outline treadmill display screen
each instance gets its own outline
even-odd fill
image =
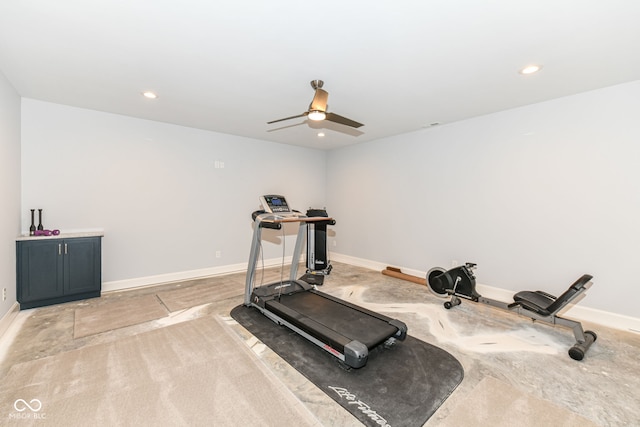
[[[262,197],[266,203],[268,205],[263,207],[268,210],[269,210],[273,213],[278,213],[291,212],[285,198],[283,196],[273,195],[267,195]]]

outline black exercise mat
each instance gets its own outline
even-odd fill
[[[381,347],[370,352],[367,364],[361,368],[348,371],[342,368],[336,358],[287,328],[276,324],[257,310],[240,305],[231,310],[231,316],[256,337],[363,423],[370,426],[422,426],[462,381],[464,373],[461,364],[450,354],[444,350],[409,336],[403,341],[399,341],[391,348]]]

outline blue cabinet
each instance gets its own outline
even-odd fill
[[[101,293],[101,236],[94,237],[80,237],[53,239],[49,238],[17,241],[17,297],[21,309],[31,308],[93,297],[99,297]]]

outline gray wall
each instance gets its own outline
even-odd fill
[[[45,228],[58,228],[64,232],[103,229],[103,281],[107,282],[197,270],[227,265],[247,263],[252,233],[251,212],[259,208],[258,198],[261,194],[284,193],[294,207],[303,210],[310,206],[323,206],[325,197],[326,152],[267,142],[27,99],[22,100],[22,229],[25,233],[30,225],[29,208],[43,208]],[[280,249],[275,244],[272,253],[267,245],[267,256],[280,256]],[[216,251],[221,251],[222,257],[216,259]]]
[[[15,237],[19,234],[20,228],[20,123],[20,97],[0,71],[0,198],[1,202],[0,217],[0,296],[3,288],[7,288],[7,298],[4,302],[0,297],[0,319],[8,312],[16,301],[16,274]]]
[[[281,191],[299,209],[325,206],[338,221],[330,247],[335,253],[421,271],[437,266],[450,267],[452,260],[478,262],[478,282],[506,290],[541,289],[557,294],[582,273],[594,274],[595,285],[581,305],[623,315],[637,316],[634,303],[640,296],[635,268],[638,251],[640,206],[639,182],[640,138],[640,82],[634,82],[363,144],[326,152],[255,140],[25,99],[22,103],[22,232],[28,230],[28,208],[45,208],[45,226],[66,231],[103,228],[106,234],[103,247],[104,282],[246,263],[252,229],[249,213],[258,207],[257,195]],[[13,176],[13,185],[2,184],[3,191],[15,194],[19,179]],[[14,227],[3,223],[10,240],[12,260]],[[281,248],[276,247],[267,256],[279,257]],[[225,169],[215,169],[215,160],[224,162]],[[12,152],[14,176],[18,154]],[[15,95],[3,97],[15,106]],[[5,280],[13,280],[13,270]]]
[[[480,283],[509,290],[540,289],[558,294],[583,273],[594,274],[594,286],[581,305],[630,316],[637,316],[637,302],[640,298],[640,279],[637,270],[640,243],[640,81],[625,84],[381,140],[331,151],[328,158],[327,207],[338,220],[333,250],[341,254],[421,271],[437,266],[449,268],[453,260],[476,262],[479,266],[476,275]]]

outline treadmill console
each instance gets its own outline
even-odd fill
[[[265,195],[260,197],[260,201],[264,210],[270,213],[277,214],[290,213],[292,212],[284,196],[276,195]]]

